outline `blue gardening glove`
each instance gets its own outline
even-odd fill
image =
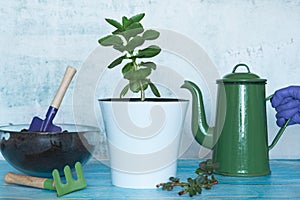
[[[276,122],[279,127],[282,127],[288,119],[292,118],[291,119],[288,125],[299,124],[300,124],[300,86],[288,86],[290,87],[283,88],[275,92],[274,95],[271,100],[272,107],[274,107],[277,112],[276,116],[277,120]]]

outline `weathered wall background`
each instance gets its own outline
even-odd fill
[[[142,1],[134,0],[109,0],[105,1],[95,0],[84,1],[60,0],[9,0],[11,1],[0,1],[0,124],[15,123],[28,123],[35,114],[43,115],[50,103],[67,65],[72,65],[79,69],[92,51],[98,46],[97,41],[100,37],[112,31],[103,19],[107,17],[119,19],[124,15],[132,15],[142,12],[146,12],[146,17],[143,21],[145,26],[172,30],[187,36],[193,40],[205,50],[215,65],[221,75],[229,73],[234,65],[240,62],[247,63],[253,72],[268,80],[267,89],[267,94],[271,94],[277,89],[293,84],[300,85],[300,0],[246,0],[242,1],[236,0],[229,1],[225,0],[192,0],[188,1],[172,0],[159,1],[155,0]],[[300,140],[300,126],[296,125],[288,128],[279,143],[270,153],[272,158],[300,158],[299,144]],[[57,117],[55,121],[68,122],[73,122],[72,105],[72,89],[75,83],[72,83],[62,105],[63,109]],[[270,140],[278,129],[275,124],[274,110],[268,104],[268,119]],[[188,156],[197,156],[199,152],[191,152]]]

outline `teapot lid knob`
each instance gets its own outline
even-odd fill
[[[236,73],[235,72],[238,67],[242,66],[246,67],[246,68],[249,74],[250,72],[249,67],[245,64],[243,63],[239,63],[241,64],[237,64],[233,69],[232,73]]]

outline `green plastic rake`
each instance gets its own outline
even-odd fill
[[[54,169],[52,173],[53,179],[42,178],[22,175],[9,172],[6,174],[4,178],[6,183],[22,185],[39,188],[52,190],[56,190],[57,194],[57,196],[61,196],[84,188],[87,187],[81,164],[80,162],[76,162],[75,166],[76,176],[77,174],[77,179],[73,179],[70,167],[68,165],[64,167],[64,173],[66,181],[66,183],[62,183],[59,173],[57,169]]]

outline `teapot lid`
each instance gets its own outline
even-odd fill
[[[232,73],[226,75],[221,79],[217,80],[217,83],[259,83],[264,84],[266,83],[266,79],[262,79],[257,75],[250,72],[249,67],[245,64],[237,64],[233,69]],[[235,72],[238,67],[239,67],[242,66],[246,67],[247,71],[248,72]]]

